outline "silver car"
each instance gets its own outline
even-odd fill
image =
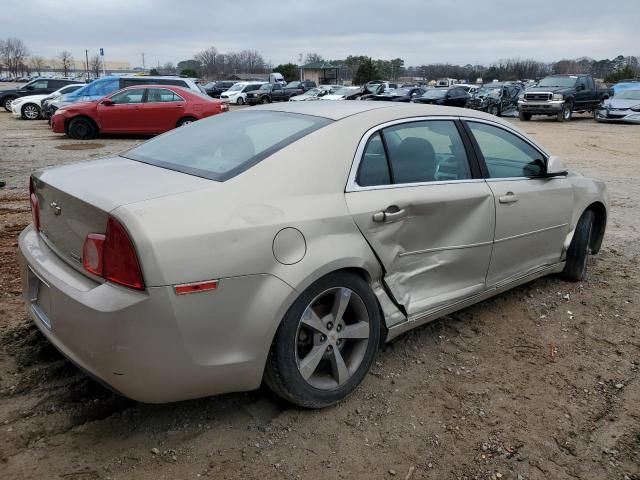
[[[632,89],[619,91],[616,95],[605,100],[600,104],[598,108],[594,110],[594,117],[597,122],[624,122],[640,124],[640,88],[636,89]]]
[[[567,171],[562,162],[509,123],[486,114],[465,109],[385,102],[293,102],[268,105],[212,117],[159,136],[118,156],[40,171],[31,177],[32,224],[21,233],[19,243],[26,307],[39,329],[72,362],[126,396],[145,402],[166,402],[257,388],[264,380],[277,394],[302,407],[323,407],[342,400],[364,379],[380,346],[405,331],[539,277],[556,273],[574,281],[584,278],[588,255],[598,253],[605,231],[608,203],[605,184]]]

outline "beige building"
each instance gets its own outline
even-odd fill
[[[115,60],[107,60],[105,63],[105,68],[107,71],[122,70],[131,70],[130,62]],[[59,59],[53,58],[53,59],[44,59],[44,66],[43,70],[61,70],[61,63]],[[85,63],[85,58],[78,58],[74,57],[74,60],[72,70],[77,71],[85,71],[86,68]],[[89,59],[91,62],[91,57]]]

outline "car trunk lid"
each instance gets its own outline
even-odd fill
[[[165,196],[211,187],[216,182],[119,157],[114,157],[93,161],[80,163],[40,172],[33,176],[34,190],[38,200],[40,215],[40,234],[56,254],[75,268],[82,270],[82,250],[86,236],[90,233],[105,233],[109,212],[120,206]]]

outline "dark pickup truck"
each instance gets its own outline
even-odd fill
[[[610,93],[608,89],[599,87],[591,75],[554,75],[545,77],[534,87],[528,88],[520,98],[518,102],[519,118],[523,121],[529,121],[533,115],[539,115],[556,116],[557,120],[561,122],[570,120],[574,112],[580,113],[594,110],[603,100],[609,97]]]
[[[279,84],[273,84],[268,83],[261,85],[259,89],[247,93],[247,102],[249,105],[264,104],[276,101],[284,101],[288,100],[288,96],[285,93],[283,86]]]

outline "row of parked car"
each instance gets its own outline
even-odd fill
[[[228,104],[211,98],[192,79],[177,77],[121,76],[107,76],[86,84],[79,84],[72,80],[58,79],[36,79],[18,88],[0,90],[0,104],[16,117],[28,120],[48,119],[53,131],[57,133],[65,133],[75,139],[91,139],[102,133],[158,134],[209,116],[228,111]]]
[[[192,79],[179,77],[121,76],[106,76],[85,85],[69,78],[35,79],[18,88],[0,90],[0,105],[17,117],[29,120],[48,119],[54,132],[63,133],[77,139],[88,139],[103,133],[157,134],[228,110],[228,103],[253,105],[282,101],[346,100],[408,102],[470,108],[496,115],[518,115],[521,121],[528,121],[535,115],[555,116],[559,121],[569,121],[575,112],[592,112],[596,121],[617,121],[640,123],[640,83],[635,80],[620,83],[611,88],[599,86],[590,75],[553,75],[543,79],[535,86],[527,88],[521,82],[494,82],[483,85],[456,84],[440,87],[427,87],[419,85],[402,85],[381,81],[370,82],[362,86],[318,85],[309,80],[296,82],[218,82],[201,86]]]

